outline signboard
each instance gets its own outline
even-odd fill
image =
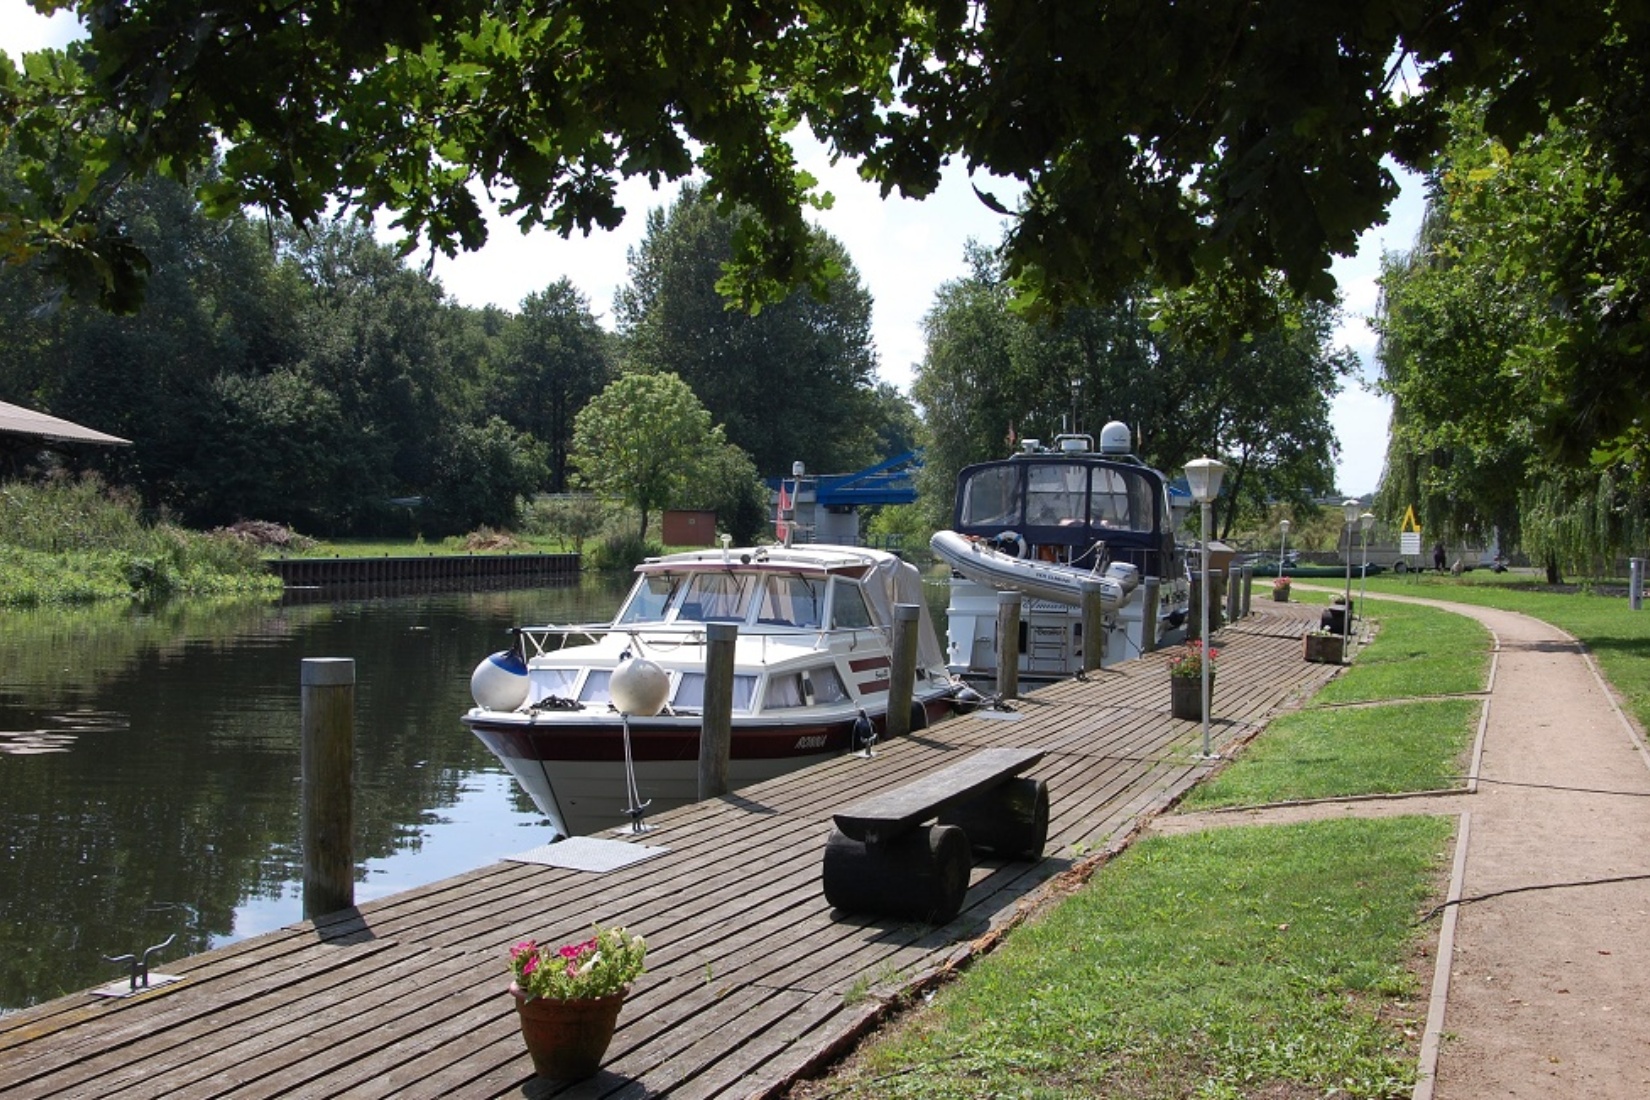
[[[1417,531],[1406,531],[1400,533],[1400,553],[1404,555],[1421,555],[1421,533]]]
[[[1400,532],[1412,532],[1419,536],[1422,529],[1415,515],[1413,505],[1406,507],[1406,512],[1400,527]]]

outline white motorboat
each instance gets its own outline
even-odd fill
[[[946,712],[959,685],[949,676],[915,568],[888,552],[827,544],[696,551],[650,559],[638,567],[635,584],[611,623],[516,628],[517,647],[484,659],[471,679],[476,705],[461,718],[499,759],[563,836],[579,822],[617,818],[654,798],[677,804],[697,798],[699,742],[706,687],[707,631],[711,623],[736,623],[729,786],[738,787],[859,748],[870,733],[884,734],[892,664],[892,627],[896,603],[918,606],[918,648],[911,727],[919,730]],[[621,714],[614,681],[645,661],[663,705],[655,715]]]
[[[1103,661],[1121,660],[1142,652],[1150,620],[1153,638],[1184,622],[1189,603],[1190,579],[1185,557],[1174,537],[1175,518],[1166,477],[1131,454],[1128,426],[1113,421],[1104,427],[1098,452],[1090,435],[1058,435],[1052,448],[1026,439],[1021,452],[1006,459],[968,466],[959,473],[953,529],[935,533],[930,547],[952,570],[948,618],[948,668],[955,674],[978,678],[996,675],[997,592],[1014,591],[1024,594],[1018,650],[1020,675],[1033,679],[1060,678],[1082,670],[1086,640],[1082,636],[1081,601],[1084,582],[1100,581],[1103,616]]]

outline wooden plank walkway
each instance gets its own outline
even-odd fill
[[[602,875],[508,861],[160,967],[187,980],[121,1001],[71,995],[0,1020],[0,1096],[332,1097],[557,1096],[596,1098],[762,1096],[841,1050],[886,1012],[890,997],[968,958],[1017,921],[1029,903],[1092,871],[1107,852],[1204,774],[1199,723],[1170,719],[1163,652],[1031,693],[1017,703],[1017,719],[968,716],[881,746],[872,760],[847,757],[660,816],[642,841],[670,852]],[[976,866],[963,912],[942,928],[851,917],[831,911],[820,892],[820,863],[833,809],[916,777],[984,746],[1042,747],[1048,755],[1029,773],[1049,781],[1052,809],[1047,856],[1039,863],[985,861]],[[594,923],[622,923],[649,939],[649,971],[635,985],[601,1075],[558,1091],[532,1076],[507,989],[506,949],[523,938],[569,943]],[[1301,661],[1299,637],[1318,609],[1256,601],[1255,614],[1222,631],[1212,730],[1219,744],[1246,737],[1338,671]]]

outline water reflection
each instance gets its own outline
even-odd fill
[[[610,584],[590,583],[573,588],[471,593],[282,607],[195,603],[142,612],[107,607],[0,614],[0,1010],[12,1009],[118,977],[99,956],[123,954],[180,934],[163,961],[299,920],[299,667],[303,657],[348,656],[356,659],[356,834],[360,901],[467,870],[542,841],[542,821],[489,754],[456,720],[468,704],[468,674],[480,656],[507,643],[505,630],[523,622],[596,620],[610,615],[621,591]]]

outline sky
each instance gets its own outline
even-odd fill
[[[926,200],[882,199],[876,187],[860,180],[849,163],[830,165],[823,151],[811,142],[799,143],[799,161],[835,196],[835,206],[812,217],[847,248],[873,301],[873,337],[878,350],[881,378],[907,391],[923,349],[922,321],[940,284],[966,274],[962,248],[971,237],[992,244],[1001,237],[1002,219],[977,199],[967,173],[958,163],[948,167],[940,189]],[[629,181],[619,191],[628,216],[618,230],[565,240],[545,230],[523,235],[509,219],[494,220],[485,249],[450,259],[438,256],[433,269],[447,293],[466,306],[496,305],[513,311],[527,295],[565,277],[583,292],[594,312],[611,328],[615,291],[628,280],[627,254],[644,236],[646,210],[670,203],[675,189],[653,192],[643,181]],[[1340,260],[1332,269],[1343,293],[1343,319],[1335,341],[1356,350],[1365,370],[1333,402],[1331,418],[1341,449],[1337,464],[1338,492],[1361,496],[1376,489],[1385,457],[1389,404],[1364,386],[1375,379],[1374,336],[1366,321],[1376,308],[1381,254],[1410,248],[1420,225],[1423,191],[1414,177],[1400,177],[1403,189],[1386,223],[1363,234],[1356,256]],[[42,18],[23,0],[0,0],[0,48],[14,58],[29,50],[63,44],[76,35],[77,23],[66,12]],[[1014,188],[983,177],[971,181],[1012,206]]]

